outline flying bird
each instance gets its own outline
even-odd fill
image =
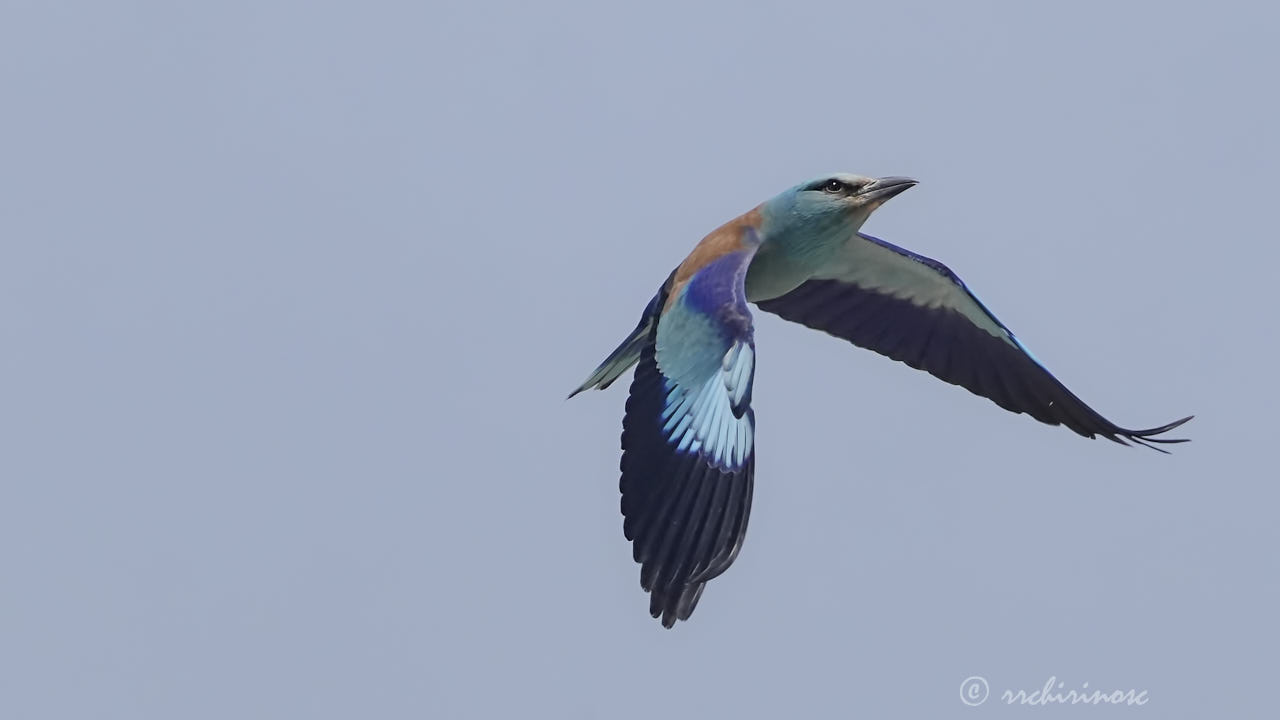
[[[635,364],[623,425],[620,490],[624,533],[641,568],[641,585],[650,595],[650,614],[668,628],[692,615],[707,582],[727,570],[741,550],[750,514],[754,476],[754,417],[751,405],[755,360],[752,319],[747,303],[902,362],[1047,424],[1065,426],[1081,436],[1149,446],[1187,441],[1159,436],[1189,421],[1191,416],[1150,429],[1126,429],[1104,418],[1057,380],[951,270],[940,263],[859,231],[874,209],[917,183],[905,177],[871,178],[842,172],[792,187],[708,234],[666,279],[644,310],[637,327],[569,397],[590,388],[604,389]]]

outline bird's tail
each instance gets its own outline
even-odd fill
[[[589,376],[583,383],[569,395],[570,398],[583,391],[592,388],[605,389],[639,360],[643,346],[647,342],[654,320],[647,312],[637,327]]]
[[[674,271],[664,284],[662,289],[648,303],[637,326],[623,342],[597,367],[583,383],[568,396],[570,398],[585,390],[592,388],[605,389],[624,373],[638,362],[643,348],[650,339],[650,335],[661,311],[660,303],[674,276]]]

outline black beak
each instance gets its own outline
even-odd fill
[[[899,194],[917,184],[916,180],[906,177],[886,177],[876,179],[862,189],[858,196],[865,199],[867,203],[878,205]]]

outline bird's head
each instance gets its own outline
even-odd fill
[[[858,229],[874,210],[891,198],[915,185],[917,181],[904,177],[873,178],[847,173],[836,173],[818,178],[795,187],[778,198],[788,205],[789,213],[806,222],[848,225],[854,230]]]

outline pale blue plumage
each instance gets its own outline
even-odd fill
[[[1184,441],[1156,437],[1191,418],[1144,430],[1123,429],[1102,417],[1059,383],[953,272],[940,263],[860,232],[859,227],[880,204],[915,184],[913,180],[838,174],[793,187],[708,235],[668,278],[646,308],[636,328],[575,392],[608,385],[635,363],[636,369],[624,420],[621,486],[625,533],[641,566],[641,584],[651,594],[650,611],[668,627],[690,616],[708,581],[732,565],[745,537],[754,479],[754,415],[750,407],[756,356],[748,304],[826,332],[961,385],[1011,411],[1028,413],[1042,422],[1065,425],[1080,435],[1146,444]]]

